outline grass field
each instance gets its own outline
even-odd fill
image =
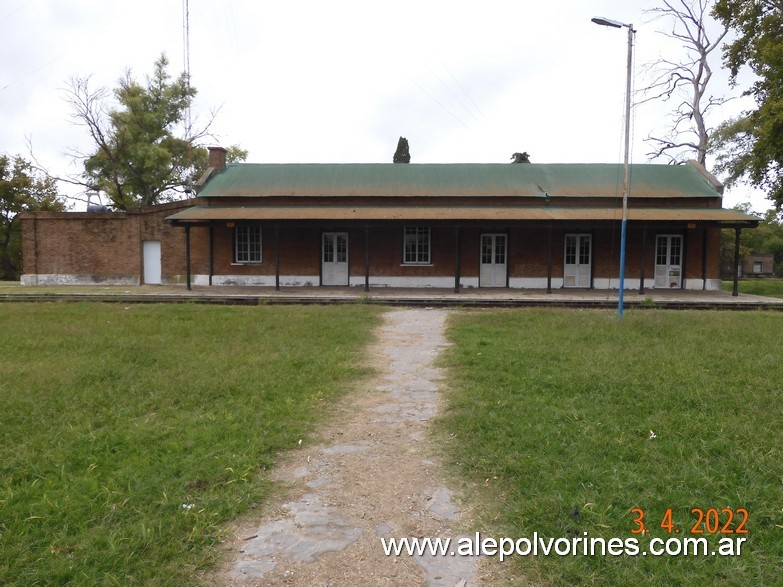
[[[309,433],[335,395],[364,373],[356,354],[368,340],[379,311],[369,306],[256,308],[186,305],[0,304],[0,331],[4,339],[0,367],[0,585],[192,585],[201,571],[213,564],[226,523],[266,499],[271,487],[263,474],[279,450],[292,447]]]
[[[524,310],[464,313],[451,316],[449,335],[456,344],[447,351],[445,361],[450,371],[447,411],[439,423],[456,473],[470,482],[482,507],[479,529],[493,537],[572,537],[637,538],[643,551],[651,538],[707,537],[711,551],[722,537],[748,537],[740,557],[626,556],[517,557],[512,572],[542,585],[780,585],[783,554],[783,433],[781,429],[783,370],[780,354],[783,315],[776,313],[682,312],[630,312],[620,323],[611,312]],[[720,523],[718,532],[697,534],[690,531],[708,530],[691,508],[716,508]],[[643,509],[650,535],[639,538],[633,508]],[[740,529],[741,508],[747,509],[746,535],[719,533]],[[730,525],[725,507],[737,513]],[[665,527],[670,508],[672,526]],[[716,518],[708,520],[714,532]]]
[[[766,279],[751,279],[739,280],[738,285],[739,293],[776,297],[783,298],[783,279]],[[733,291],[733,281],[722,281],[722,287],[724,291]]]

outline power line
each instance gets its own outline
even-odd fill
[[[410,76],[407,76],[410,81],[432,100],[464,127],[469,129],[469,126],[463,121],[451,110],[438,100],[434,96],[418,83]]]
[[[14,14],[20,10],[30,2],[32,0],[27,0],[21,4],[10,12],[4,17],[0,20],[0,24],[4,23],[7,20],[11,18]]]
[[[22,81],[31,76],[39,71],[48,67],[54,63],[62,58],[66,54],[62,54],[57,57],[46,63],[30,71],[29,72],[13,81],[10,82],[4,86],[0,87],[0,91],[3,91]]]
[[[442,65],[446,71],[462,92],[467,98],[470,103],[473,107],[481,116],[484,120],[487,120],[486,116],[474,101],[471,96],[462,85],[459,81],[445,64]]]
[[[431,69],[431,73],[436,77],[441,84],[462,107],[465,111],[469,115],[478,122],[481,122],[474,113],[467,107],[462,99],[458,96],[455,93],[449,86],[437,73],[437,72]]]

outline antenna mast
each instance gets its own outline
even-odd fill
[[[186,114],[186,134],[188,163],[188,167],[192,167],[192,146],[191,142],[192,126],[191,100],[190,95],[191,84],[190,77],[190,42],[189,19],[189,0],[183,0],[183,34],[184,56],[184,69],[186,88],[188,98]],[[190,195],[192,190],[190,174],[188,172],[188,177],[185,188],[185,193]]]
[[[189,0],[183,0],[183,26],[184,62],[184,68],[186,87],[189,93],[190,87],[190,45],[189,22]],[[190,137],[191,129],[191,112],[190,101],[188,101],[187,116],[186,122],[188,138]]]

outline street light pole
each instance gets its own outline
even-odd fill
[[[624,183],[622,207],[619,282],[618,309],[618,318],[622,320],[623,312],[626,242],[628,211],[628,199],[630,188],[630,167],[629,162],[630,140],[631,85],[632,75],[632,57],[634,29],[632,24],[627,24],[601,17],[595,17],[590,20],[598,25],[616,28],[626,27],[628,31],[627,65],[626,86],[624,145]]]

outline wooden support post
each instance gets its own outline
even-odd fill
[[[461,267],[461,250],[460,227],[456,225],[455,230],[455,274],[454,293],[460,293]]]
[[[646,242],[646,238],[647,228],[643,226],[642,233],[641,253],[640,258],[640,282],[639,295],[645,295],[645,289],[644,285],[645,281],[645,260]]]
[[[707,261],[708,257],[707,253],[708,245],[708,234],[706,226],[703,230],[703,237],[702,248],[703,254],[702,265],[703,285],[702,290],[707,290],[707,277],[708,265]]]
[[[738,295],[738,286],[740,254],[740,241],[741,227],[735,227],[735,238],[734,261],[734,266],[733,285],[732,296],[737,297]]]
[[[211,287],[213,285],[214,263],[214,245],[213,224],[211,221],[208,228],[209,236],[209,270],[208,283]]]
[[[186,289],[191,291],[191,265],[190,242],[190,225],[186,223],[185,228],[185,236],[186,258]]]
[[[275,225],[274,231],[275,245],[275,290],[278,291],[280,290],[280,255],[279,232],[279,226]]]
[[[546,293],[551,294],[552,292],[552,227],[548,225],[547,232],[547,286]]]
[[[364,230],[365,228],[365,257],[364,261],[365,279],[364,291],[369,293],[369,276],[370,272],[369,265],[369,226],[365,225]]]
[[[691,230],[686,229],[682,237],[683,246],[681,252],[681,270],[680,289],[685,290],[687,289],[687,278],[686,276],[688,268],[688,261],[687,257],[689,253],[690,241],[691,241],[690,236]]]

